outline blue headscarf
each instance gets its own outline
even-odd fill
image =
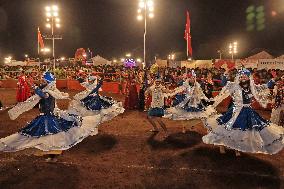
[[[239,70],[238,74],[241,75],[245,75],[249,77],[250,77],[251,73],[248,69],[244,68],[240,70]]]
[[[43,76],[44,80],[48,82],[46,83],[50,83],[54,81],[55,81],[55,77],[54,76],[51,72],[48,71],[44,73]]]

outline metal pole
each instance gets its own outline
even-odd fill
[[[188,47],[188,43],[189,37],[187,32],[186,36],[187,40],[186,38],[187,42],[187,59],[189,58],[189,52],[188,51],[189,51]]]
[[[37,41],[38,53],[38,57],[40,52],[39,41],[39,28],[38,26],[37,35]]]
[[[52,19],[51,22],[52,37],[53,49],[52,47],[53,51],[52,49],[53,61],[53,67],[55,70],[55,45],[54,30],[54,17],[50,18]]]
[[[147,67],[146,60],[146,41],[147,27],[147,2],[145,2],[144,5],[144,61],[145,67]]]

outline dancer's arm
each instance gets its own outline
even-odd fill
[[[99,80],[99,81],[97,85],[92,91],[90,94],[98,93],[98,90],[102,87],[103,83],[103,79]]]
[[[269,89],[267,84],[258,85],[254,83],[252,76],[250,78],[250,84],[252,93],[255,99],[262,107],[266,108],[269,103],[271,103],[270,96],[271,98],[271,94],[270,89]]]
[[[233,88],[235,84],[234,82],[229,82],[225,85],[227,86],[224,86],[220,92],[213,100],[214,102],[213,107],[217,107],[223,100],[230,96],[233,90]]]

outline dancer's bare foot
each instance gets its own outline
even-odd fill
[[[45,159],[46,162],[50,162],[53,163],[57,162],[57,158],[53,158],[49,157]]]
[[[169,137],[169,136],[168,132],[165,132],[165,134],[163,138],[165,139]]]
[[[236,157],[240,157],[241,155],[241,153],[240,152],[235,150],[235,153]]]
[[[186,128],[184,126],[182,132],[183,133],[185,134],[186,132]]]
[[[221,154],[225,154],[226,153],[225,148],[224,146],[220,146],[219,149],[219,150]]]
[[[156,129],[151,129],[150,132],[157,133],[160,131]]]

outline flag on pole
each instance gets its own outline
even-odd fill
[[[188,55],[192,56],[192,50],[191,41],[191,37],[190,22],[190,16],[188,11],[187,11],[186,26],[185,31],[185,35],[184,37],[187,42],[187,56],[190,56]]]
[[[38,29],[38,55],[41,47],[42,50],[44,47],[44,43],[41,33],[39,29],[39,26]]]

